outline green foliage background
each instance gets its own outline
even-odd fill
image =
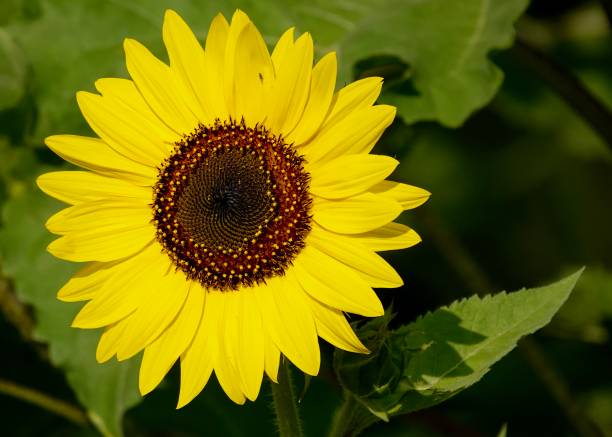
[[[358,401],[382,418],[407,413],[367,429],[364,435],[430,436],[449,435],[466,436],[495,435],[506,422],[509,435],[573,435],[572,425],[523,354],[514,351],[491,370],[481,382],[444,403],[418,412],[397,402],[430,407],[480,379],[524,335],[545,325],[570,293],[575,277],[542,290],[466,300],[422,318],[418,316],[471,294],[547,283],[587,266],[573,294],[536,340],[569,387],[575,404],[608,435],[612,435],[612,322],[612,210],[610,203],[612,144],[606,144],[588,123],[589,115],[560,98],[539,65],[534,65],[514,42],[516,35],[578,77],[603,104],[604,110],[612,110],[612,36],[602,1],[488,0],[208,0],[153,0],[126,2],[115,0],[0,0],[0,308],[0,380],[10,380],[74,404],[85,410],[92,425],[78,426],[45,410],[0,393],[0,417],[6,435],[118,435],[123,431],[128,435],[272,435],[275,429],[266,389],[257,402],[240,408],[228,401],[213,381],[189,407],[174,411],[179,377],[174,370],[158,390],[142,400],[136,391],[137,359],[124,363],[95,364],[94,350],[98,334],[68,328],[79,306],[56,302],[55,292],[76,267],[54,259],[43,250],[52,238],[41,225],[60,205],[35,190],[34,177],[50,169],[68,167],[43,147],[42,138],[55,133],[90,133],[74,102],[76,90],[92,90],[95,78],[126,75],[121,48],[123,37],[136,37],[164,59],[160,30],[164,8],[175,8],[203,39],[212,16],[220,11],[229,16],[237,6],[245,10],[262,31],[269,45],[290,25],[313,34],[318,55],[334,49],[339,53],[341,84],[366,75],[384,75],[385,85],[381,101],[398,106],[398,117],[374,151],[398,157],[401,163],[393,178],[429,189],[434,195],[419,211],[403,214],[402,220],[419,231],[425,241],[415,248],[387,256],[405,279],[405,287],[379,293],[397,316],[361,326],[361,335],[392,354],[375,353],[375,375],[369,373],[370,360],[355,374],[345,369],[356,357],[336,354],[334,375],[332,350],[324,345],[325,363],[320,377],[309,382],[300,405],[307,435],[323,435],[341,398],[340,386],[350,389]],[[434,383],[430,378],[435,363],[456,365],[460,371]],[[389,377],[382,390],[371,392],[383,377]],[[442,350],[423,348],[433,340]],[[485,339],[495,339],[490,348],[482,348]],[[387,323],[393,333],[380,337]],[[521,316],[537,307],[531,318]]]

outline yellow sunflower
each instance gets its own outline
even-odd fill
[[[114,356],[123,361],[144,350],[138,379],[142,395],[154,389],[179,358],[181,381],[178,408],[190,402],[205,386],[213,371],[225,392],[236,403],[257,399],[264,372],[276,382],[281,354],[306,374],[317,375],[320,363],[318,336],[343,350],[368,353],[347,322],[344,312],[372,317],[383,315],[383,307],[372,287],[401,287],[401,277],[375,252],[409,247],[421,241],[412,229],[392,221],[404,210],[416,207],[430,196],[426,190],[386,180],[399,162],[389,157],[368,154],[395,115],[395,107],[374,104],[381,90],[382,78],[364,78],[336,91],[336,53],[327,53],[313,67],[313,40],[307,32],[295,39],[293,27],[282,34],[271,55],[260,33],[244,12],[236,10],[229,24],[221,14],[213,19],[203,48],[186,23],[174,11],[166,11],[162,36],[169,55],[169,65],[159,60],[137,41],[126,39],[124,45],[130,79],[106,78],[95,81],[97,93],[79,92],[76,99],[85,118],[99,138],[65,135],[47,137],[46,145],[64,159],[87,170],[46,173],[37,180],[43,192],[71,205],[48,219],[47,229],[61,236],[47,247],[59,259],[87,263],[57,294],[62,301],[88,301],[77,315],[72,326],[89,329],[104,327],[95,357],[102,363]]]

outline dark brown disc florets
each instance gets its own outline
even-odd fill
[[[311,200],[308,190],[309,176],[304,167],[304,159],[280,137],[272,134],[262,126],[247,127],[244,122],[217,122],[212,126],[199,126],[194,132],[177,143],[172,155],[163,163],[155,189],[153,208],[158,240],[175,265],[186,273],[190,279],[198,280],[209,289],[228,290],[263,282],[269,277],[281,275],[304,246],[304,240],[310,229],[310,212]]]

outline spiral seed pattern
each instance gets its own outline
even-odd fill
[[[225,291],[264,282],[269,277],[281,275],[304,246],[304,240],[310,229],[310,216],[311,200],[308,190],[309,176],[304,168],[304,160],[280,137],[272,134],[262,126],[248,127],[242,122],[218,122],[211,126],[201,126],[177,143],[173,152],[160,169],[154,193],[153,209],[158,241],[177,267],[183,270],[190,279],[199,280],[207,289]]]

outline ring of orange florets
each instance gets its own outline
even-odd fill
[[[279,136],[273,135],[264,126],[247,127],[244,122],[217,122],[211,126],[200,125],[195,131],[176,143],[174,151],[161,167],[154,191],[153,211],[157,239],[176,267],[182,270],[190,279],[199,281],[207,289],[226,291],[256,285],[273,276],[282,275],[305,245],[305,237],[309,233],[311,200],[308,189],[309,176],[304,167],[304,159]],[[199,203],[209,205],[201,210],[210,216],[193,219],[194,209]],[[228,200],[214,201],[217,192],[229,192],[232,197]],[[262,198],[250,203],[248,196],[252,194]],[[242,207],[246,208],[244,220],[239,220]],[[224,173],[222,168],[232,162],[230,171]],[[236,205],[237,200],[249,205]]]

